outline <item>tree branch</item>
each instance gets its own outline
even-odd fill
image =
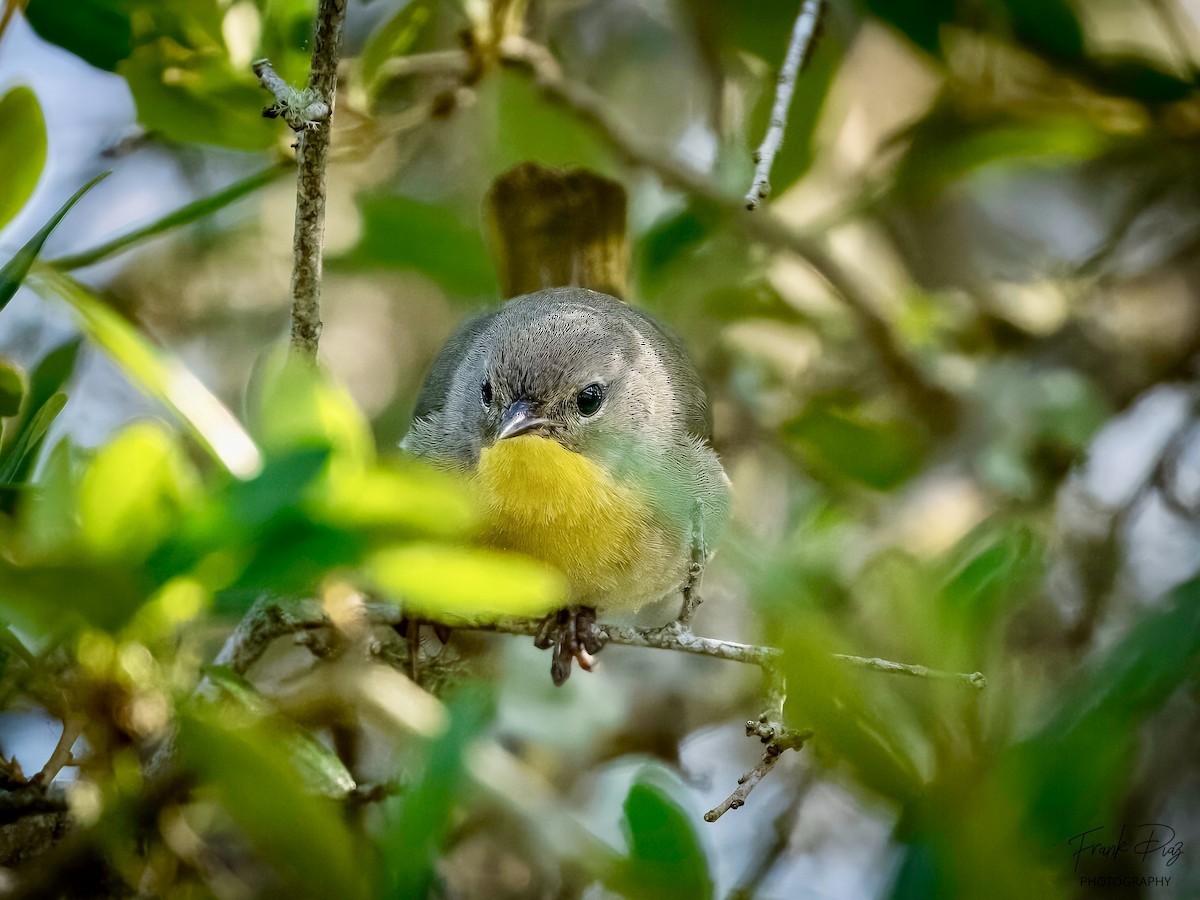
[[[739,218],[750,235],[768,246],[793,253],[805,261],[821,278],[850,311],[881,364],[885,376],[896,386],[911,408],[938,430],[949,431],[957,416],[957,401],[948,391],[930,382],[898,345],[888,323],[879,315],[838,262],[814,239],[795,230],[767,209],[753,216],[744,214],[744,198],[733,196],[717,187],[707,176],[657,148],[648,147],[635,132],[615,116],[604,99],[585,84],[568,79],[549,50],[522,37],[506,37],[500,44],[501,62],[531,75],[536,85],[547,98],[562,105],[595,130],[617,155],[631,165],[654,171],[665,185],[689,194]]]
[[[753,210],[770,194],[770,173],[775,157],[782,145],[791,101],[798,76],[807,62],[813,49],[824,7],[822,0],[804,0],[794,26],[785,59],[777,80],[776,91],[768,129],[761,144],[753,156],[756,166],[752,185],[745,198],[746,209]]]
[[[335,106],[337,72],[347,0],[319,0],[309,81],[305,91],[296,92],[276,74],[267,60],[255,61],[254,69],[264,87],[276,97],[276,104],[266,110],[265,115],[281,115],[297,133],[297,198],[295,223],[291,339],[293,350],[312,360],[316,358],[321,329],[320,310],[320,293],[326,198],[326,166],[329,152],[332,116]]]

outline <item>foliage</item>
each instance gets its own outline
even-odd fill
[[[480,627],[503,615],[541,616],[563,602],[563,579],[539,563],[478,546],[470,484],[386,450],[403,431],[422,372],[455,321],[497,299],[479,208],[493,176],[521,160],[590,167],[622,180],[631,195],[634,297],[680,332],[710,383],[718,442],[744,508],[710,575],[727,609],[700,624],[783,648],[787,722],[815,731],[799,766],[891,836],[872,864],[875,889],[896,897],[1073,896],[1069,836],[1127,815],[1162,815],[1173,789],[1186,790],[1200,650],[1200,581],[1140,597],[1118,551],[1173,470],[1153,463],[1125,510],[1085,511],[1083,531],[1064,524],[1097,432],[1156,385],[1194,378],[1194,296],[1163,312],[1154,303],[1194,276],[1196,63],[1171,48],[1116,52],[1068,0],[873,0],[831,5],[816,52],[800,83],[766,211],[843,263],[870,296],[865,310],[846,303],[716,197],[744,193],[797,4],[688,1],[662,8],[553,3],[523,23],[576,80],[590,84],[664,170],[686,165],[711,175],[713,196],[688,196],[636,169],[588,117],[551,102],[520,66],[500,65],[497,37],[525,14],[525,4],[363,3],[339,89],[327,281],[326,367],[313,368],[263,350],[277,340],[291,210],[272,212],[286,130],[259,114],[266,101],[247,64],[262,54],[293,84],[303,83],[309,54],[310,0],[81,0],[70,7],[30,0],[25,17],[41,38],[126,81],[151,151],[236,172],[227,185],[98,244],[45,261],[42,246],[71,232],[75,204],[121,201],[93,178],[43,222],[30,222],[58,139],[32,88],[0,84],[0,226],[31,224],[0,272],[0,325],[22,288],[67,311],[80,334],[23,361],[0,359],[0,709],[44,712],[78,756],[69,804],[108,881],[162,895],[505,896],[603,891],[626,897],[721,897],[745,874],[747,895],[782,864],[766,782],[735,817],[741,836],[698,825],[696,787],[644,762],[646,753],[679,764],[686,736],[758,713],[757,687],[707,668],[616,662],[557,695],[529,673],[542,667],[458,635],[413,685],[410,652],[431,642],[420,619]],[[307,632],[304,669],[264,692],[213,645],[262,597],[289,611],[317,601],[336,620],[351,597],[400,606],[409,630]],[[77,376],[92,351],[110,359],[154,409],[84,447],[71,430],[89,399]],[[834,656],[882,656],[989,678],[982,694],[953,681],[888,678]],[[619,809],[581,800],[612,758],[637,768]],[[389,744],[383,777],[366,779],[359,725]],[[407,72],[401,63],[465,48],[464,71]],[[918,403],[908,377],[950,394],[956,421]],[[4,793],[31,787],[7,743],[0,759]],[[110,260],[103,282],[67,272]],[[1055,218],[1072,200],[1095,197],[1083,212]],[[1100,237],[1078,250],[1084,220]],[[267,195],[258,219],[240,214]]]

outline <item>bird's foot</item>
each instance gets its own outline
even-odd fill
[[[448,642],[451,630],[450,626],[440,623],[414,618],[404,617],[395,628],[399,635],[406,639],[407,645],[408,674],[414,682],[418,682],[419,670],[419,657],[421,653],[421,632],[423,626],[428,625],[443,646]]]
[[[578,662],[582,670],[591,671],[594,663],[594,656],[604,646],[596,625],[596,613],[593,607],[579,607],[572,609],[564,609],[545,617],[536,634],[534,642],[537,649],[552,649],[551,675],[555,685],[562,685],[570,676],[573,660]]]

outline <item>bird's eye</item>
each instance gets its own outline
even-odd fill
[[[480,390],[480,396],[482,405],[486,408],[491,406],[493,399],[493,390],[490,381],[484,381]]]
[[[577,396],[577,403],[580,414],[585,417],[590,417],[598,411],[604,398],[604,389],[602,385],[594,383],[584,388]]]

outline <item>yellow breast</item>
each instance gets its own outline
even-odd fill
[[[655,564],[665,544],[639,491],[617,482],[603,467],[543,436],[524,435],[500,441],[482,451],[474,477],[483,512],[485,539],[494,546],[518,551],[550,563],[566,576],[571,585],[573,602],[600,606],[606,595],[631,589],[630,582],[647,563]]]

